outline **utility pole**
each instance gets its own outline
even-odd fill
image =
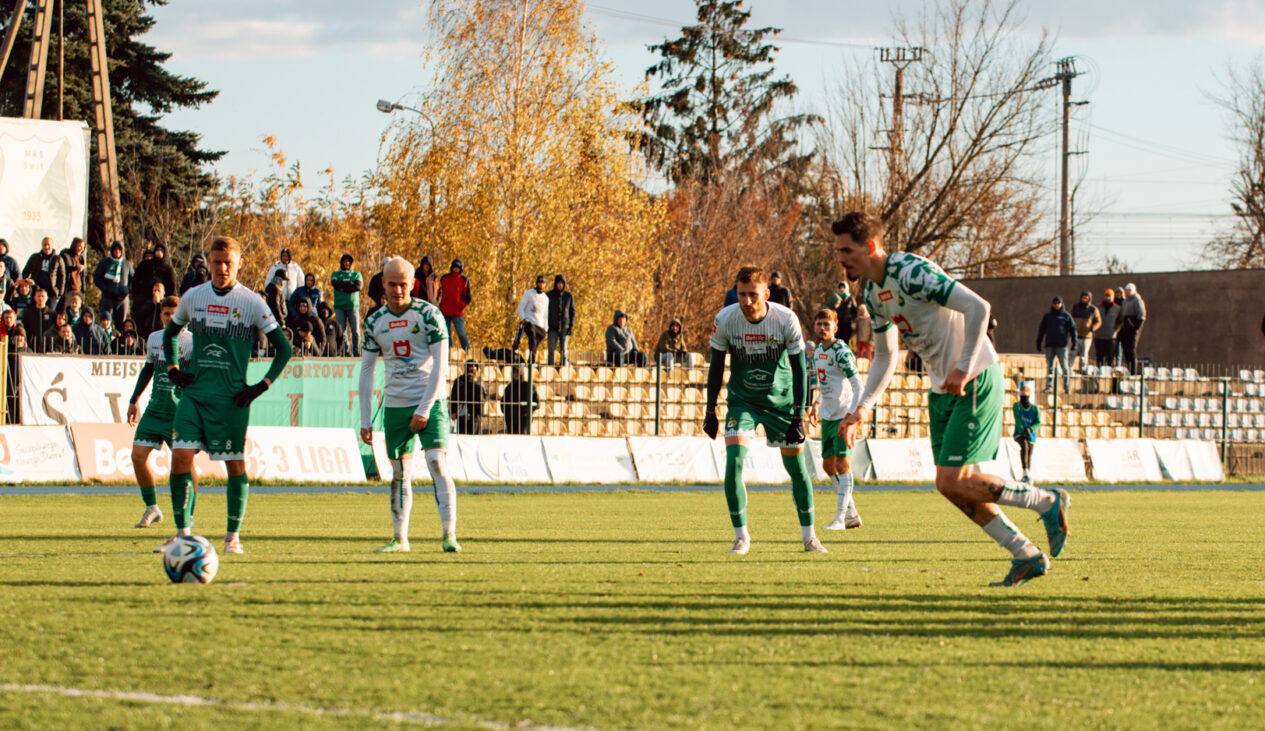
[[[1071,98],[1071,80],[1081,74],[1075,70],[1074,57],[1065,57],[1057,62],[1057,73],[1053,78],[1061,83],[1062,99],[1060,179],[1059,258],[1059,270],[1061,277],[1073,274],[1075,262],[1071,236],[1071,226],[1070,158],[1073,153],[1070,149],[1070,124],[1072,103]]]
[[[904,72],[909,65],[920,61],[924,50],[920,47],[891,47],[880,49],[880,61],[894,65],[895,76],[892,100],[892,127],[889,133],[889,143],[887,149],[889,154],[888,207],[888,220],[886,238],[896,246],[897,250],[901,250],[899,223],[899,217],[895,215],[898,207],[896,203],[903,190],[904,184],[903,130]]]

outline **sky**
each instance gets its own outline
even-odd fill
[[[1085,154],[1075,157],[1074,170],[1085,177],[1076,207],[1096,214],[1078,230],[1076,272],[1102,272],[1110,255],[1134,271],[1170,271],[1209,267],[1199,258],[1205,241],[1231,225],[1229,188],[1237,154],[1226,115],[1216,102],[1228,69],[1249,66],[1265,42],[1265,0],[1026,0],[1022,33],[1034,40],[1044,31],[1053,36],[1054,57],[1073,56],[1082,75],[1073,82],[1073,98],[1089,103],[1075,108],[1071,135]],[[356,4],[326,0],[221,0],[195,3],[178,1],[151,11],[157,22],[146,41],[172,54],[168,69],[204,80],[221,94],[210,106],[167,114],[167,126],[201,133],[205,148],[227,151],[216,170],[223,175],[246,175],[266,167],[263,137],[275,136],[281,148],[309,174],[332,167],[337,177],[358,176],[375,165],[380,137],[391,119],[374,107],[377,99],[400,100],[422,92],[428,79],[421,57],[427,40],[426,9],[420,0],[369,0]],[[823,112],[845,62],[873,54],[875,46],[890,45],[893,13],[916,16],[925,5],[919,0],[866,3],[850,0],[747,0],[752,25],[782,27],[775,67],[801,87],[799,106]],[[646,46],[677,35],[674,30],[696,20],[693,0],[605,0],[586,4],[586,14],[622,84],[631,92],[656,59]],[[1052,138],[1049,166],[1054,181],[1059,158]],[[1049,211],[1056,211],[1056,192],[1050,191]]]

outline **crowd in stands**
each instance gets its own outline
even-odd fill
[[[1098,306],[1093,303],[1093,294],[1088,291],[1081,292],[1079,300],[1069,312],[1065,312],[1062,297],[1054,296],[1049,311],[1045,313],[1038,327],[1036,350],[1045,354],[1047,365],[1046,390],[1054,385],[1055,363],[1063,375],[1064,392],[1069,390],[1069,375],[1073,372],[1085,372],[1089,370],[1091,343],[1097,367],[1123,367],[1136,376],[1139,372],[1137,348],[1146,317],[1146,305],[1135,284],[1129,283],[1122,287],[1106,289]]]

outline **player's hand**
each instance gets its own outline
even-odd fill
[[[703,426],[703,430],[709,439],[715,439],[719,431],[719,423],[718,418],[714,410],[710,410],[705,415]]]
[[[175,386],[183,388],[191,386],[195,379],[193,374],[182,370],[175,366],[171,366],[167,372],[169,381]]]
[[[790,445],[800,444],[804,442],[806,438],[803,426],[803,419],[800,417],[793,417],[789,423],[785,435],[785,442]]]
[[[253,385],[248,386],[234,394],[233,399],[236,405],[240,408],[246,408],[257,398],[265,392],[269,387],[266,382],[261,381]]]
[[[808,419],[811,426],[816,426],[819,420],[820,408],[820,404],[815,402],[811,406],[808,411]]]
[[[360,431],[360,437],[363,442],[370,445],[372,444],[372,430],[367,428],[362,428]]]
[[[420,432],[424,430],[428,423],[428,418],[417,414],[413,414],[410,420],[410,429],[415,432]]]
[[[866,408],[860,407],[855,411],[845,416],[841,421],[837,431],[838,435],[844,438],[845,442],[850,448],[855,446],[857,434],[861,425],[864,421],[866,414]]]
[[[953,394],[959,396],[965,396],[964,389],[969,380],[967,374],[959,369],[955,369],[945,378],[944,387],[947,393]]]
[[[128,404],[127,417],[127,424],[130,426],[135,427],[138,422],[139,407],[136,403],[133,402]]]

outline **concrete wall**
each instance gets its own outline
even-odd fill
[[[1062,296],[1069,311],[1083,290],[1092,291],[1094,304],[1101,302],[1104,289],[1134,282],[1147,306],[1147,319],[1139,341],[1139,357],[1160,365],[1219,366],[1231,368],[1265,366],[1265,338],[1261,330],[1265,307],[1265,269],[1243,270],[1013,278],[967,279],[963,282],[990,302],[998,324],[994,338],[999,352],[1033,353],[1039,324],[1054,295]]]

